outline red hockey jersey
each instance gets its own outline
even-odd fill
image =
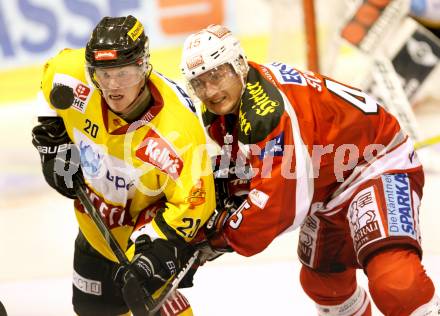
[[[228,146],[232,146],[231,158],[237,178],[249,179],[249,193],[246,199],[224,226],[224,235],[230,246],[241,255],[250,256],[263,250],[277,236],[283,232],[297,228],[310,213],[331,211],[340,204],[348,200],[359,185],[384,173],[419,171],[422,167],[415,154],[412,141],[402,131],[397,120],[372,98],[363,92],[321,75],[310,72],[302,72],[282,63],[263,65],[249,62],[250,69],[238,116],[217,117],[202,106],[202,116],[209,135],[223,148],[223,153],[228,153]],[[240,157],[245,157],[246,164],[241,163]]]

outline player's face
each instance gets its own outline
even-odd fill
[[[128,65],[128,66],[109,68],[97,68],[95,71],[95,79],[98,83],[103,96],[111,110],[117,113],[123,114],[130,110],[130,106],[137,97],[145,81],[145,73],[136,65]]]
[[[191,86],[199,99],[204,103],[208,110],[218,115],[224,115],[238,112],[243,87],[243,83],[241,79],[230,64],[223,64],[200,75],[190,81]]]

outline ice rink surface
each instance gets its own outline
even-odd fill
[[[38,154],[31,145],[30,131],[33,124],[32,111],[29,103],[0,107],[0,143],[2,147],[0,158],[0,297],[10,316],[74,315],[71,305],[71,285],[73,242],[78,229],[73,213],[71,202],[48,189],[41,174]],[[262,253],[251,258],[228,254],[217,260],[202,267],[196,275],[194,288],[182,290],[192,304],[195,315],[204,316],[231,315],[316,315],[313,303],[307,298],[300,288],[298,277],[300,266],[296,257],[297,231],[279,237]],[[428,172],[426,176],[425,194],[422,202],[421,221],[424,252],[423,264],[439,289],[440,287],[440,235],[439,231],[440,215],[439,209],[440,173]],[[359,272],[359,283],[366,287],[366,280],[363,273]],[[376,309],[373,315],[381,315]]]

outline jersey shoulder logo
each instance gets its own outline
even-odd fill
[[[71,107],[76,110],[82,113],[85,113],[86,109],[94,90],[94,88],[84,83],[80,80],[74,77],[65,74],[57,73],[54,75],[52,88],[58,85],[63,85],[68,86],[72,88],[74,93],[74,99],[73,103]]]
[[[136,151],[136,157],[145,162],[154,166],[170,176],[172,179],[177,180],[179,177],[183,168],[183,161],[179,155],[175,151],[170,143],[153,129],[150,129],[143,140],[140,146]]]
[[[270,69],[274,74],[278,82],[282,84],[291,84],[295,85],[306,86],[307,84],[306,80],[302,74],[297,70],[290,66],[280,62],[274,62],[265,66]]]

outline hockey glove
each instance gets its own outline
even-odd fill
[[[185,263],[193,252],[192,247],[183,241],[171,241],[157,238],[153,242],[148,235],[140,235],[135,242],[135,255],[131,263],[131,268],[146,291],[150,296],[167,282]]]
[[[72,176],[79,170],[80,158],[77,148],[70,139],[65,128],[64,123],[60,117],[40,117],[38,125],[33,128],[32,133],[32,143],[39,153],[41,161],[43,174],[47,183],[58,192],[64,196],[73,199],[77,198],[73,186]]]
[[[227,220],[237,209],[237,204],[243,199],[233,196],[224,200],[222,210],[215,210],[206,224],[204,228],[204,234],[206,239],[198,243],[196,247],[200,250],[200,264],[203,264],[207,261],[211,261],[217,258],[227,252],[233,252],[232,248],[229,246],[223,233],[223,227]]]

